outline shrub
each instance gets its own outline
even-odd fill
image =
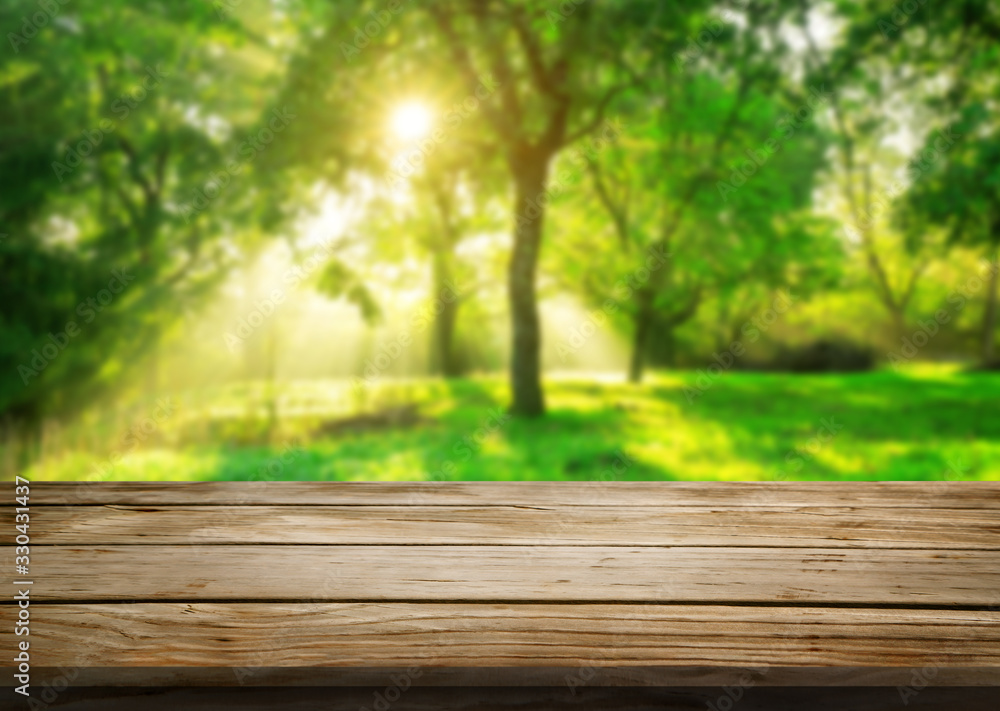
[[[741,365],[741,369],[779,372],[812,373],[861,372],[873,369],[876,362],[875,355],[871,349],[846,340],[822,339],[797,347],[780,346],[775,356],[769,361],[744,361]]]

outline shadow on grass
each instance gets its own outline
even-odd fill
[[[894,478],[926,480],[979,472],[985,467],[975,445],[1000,440],[1000,378],[960,375],[944,378],[915,377],[902,373],[881,372],[849,375],[807,376],[764,374],[728,375],[690,399],[698,382],[693,373],[673,385],[656,385],[652,393],[661,400],[676,403],[689,423],[716,424],[725,427],[734,451],[770,470],[768,478],[847,479]],[[837,459],[848,460],[852,450],[865,453],[853,468],[834,463]]]
[[[546,385],[550,413],[542,419],[525,420],[505,418],[506,384],[501,378],[429,381],[415,389],[421,410],[430,420],[417,426],[307,439],[289,462],[282,461],[281,447],[217,447],[207,451],[191,479],[421,480],[563,480],[574,481],[710,479],[937,479],[962,473],[966,479],[998,475],[1000,465],[1000,375],[982,374],[918,377],[888,372],[824,376],[728,373],[690,403],[684,389],[696,386],[698,373],[664,374],[647,386],[557,380]],[[828,442],[813,441],[826,422],[841,428]]]

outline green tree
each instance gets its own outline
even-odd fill
[[[499,145],[514,187],[514,236],[507,281],[512,330],[511,371],[512,413],[537,417],[545,408],[540,376],[541,337],[536,292],[536,275],[550,193],[559,189],[549,183],[553,159],[568,146],[600,129],[605,120],[608,107],[618,96],[638,87],[654,56],[680,51],[693,28],[695,6],[684,11],[669,5],[638,1],[569,3],[557,8],[542,2],[501,2],[493,0],[450,0],[429,4],[426,9],[471,92],[484,72],[490,72],[499,84],[499,104],[483,106],[488,125]]]
[[[732,298],[733,286],[757,278],[775,287],[785,284],[786,267],[794,262],[818,264],[831,250],[818,250],[799,212],[810,203],[814,176],[822,164],[827,142],[808,117],[820,110],[825,96],[797,94],[795,86],[784,80],[778,66],[788,49],[778,30],[789,9],[786,5],[745,3],[722,14],[703,17],[696,44],[649,67],[640,92],[619,99],[613,107],[623,113],[627,136],[599,153],[589,166],[594,194],[608,215],[618,247],[633,254],[627,272],[639,273],[650,252],[664,263],[628,291],[623,307],[632,322],[633,342],[629,378],[638,383],[648,356],[666,348],[666,360],[671,362],[675,329],[696,315],[701,302],[715,295],[724,308]],[[806,256],[810,250],[818,255],[814,261]],[[607,288],[597,290],[606,299]],[[805,110],[806,118],[792,112]]]
[[[832,89],[830,124],[837,135],[838,173],[835,180],[851,220],[849,237],[858,244],[878,298],[890,317],[896,336],[904,336],[906,313],[917,287],[936,250],[933,231],[908,229],[908,255],[892,258],[903,235],[881,219],[892,210],[886,208],[907,191],[916,190],[943,153],[948,153],[960,138],[949,127],[966,105],[979,100],[992,84],[985,78],[995,64],[996,39],[1000,36],[1000,8],[991,0],[972,0],[929,6],[918,2],[909,6],[873,0],[861,2],[819,2],[801,0],[797,23],[804,39],[807,81],[824,82]],[[898,160],[899,150],[891,144],[902,135],[914,137],[919,148],[908,162]],[[816,27],[842,28],[826,46],[817,41]],[[924,141],[936,147],[930,159],[925,158]]]
[[[639,383],[648,356],[663,356],[671,363],[675,330],[695,315],[705,299],[716,298],[724,319],[739,287],[757,281],[772,289],[808,283],[813,274],[836,266],[839,250],[831,233],[802,212],[810,205],[815,176],[822,166],[826,142],[814,125],[804,124],[792,134],[782,130],[788,111],[762,91],[768,86],[749,89],[730,88],[707,75],[686,73],[663,83],[660,94],[671,110],[636,118],[624,137],[600,151],[589,165],[592,188],[613,236],[600,244],[593,239],[593,230],[577,229],[572,251],[566,250],[572,265],[567,281],[584,285],[597,304],[612,298],[631,322],[633,343],[628,379]],[[574,207],[584,220],[592,219],[596,211],[581,204]],[[603,257],[595,260],[595,248]]]
[[[273,53],[243,23],[222,21],[211,4],[192,0],[164,5],[88,0],[60,6],[54,18],[4,56],[0,65],[3,137],[0,146],[4,186],[0,200],[0,221],[9,237],[0,244],[4,302],[0,309],[0,411],[35,423],[43,415],[73,412],[110,385],[119,385],[137,361],[184,310],[207,295],[231,261],[218,238],[234,234],[253,214],[253,200],[241,200],[240,180],[231,174],[218,199],[196,216],[184,209],[214,174],[224,172],[244,129],[255,128],[264,98],[281,68]],[[16,1],[0,9],[0,24],[13,28],[38,11],[37,3]],[[246,87],[244,91],[222,92],[221,85]],[[95,44],[92,33],[99,29],[101,40]]]
[[[997,264],[1000,257],[1000,136],[994,133],[983,134],[976,129],[997,130],[986,120],[989,115],[979,107],[978,118],[971,118],[961,124],[962,133],[984,136],[962,142],[934,172],[912,190],[897,215],[901,230],[910,234],[926,230],[924,222],[942,227],[947,233],[947,247],[958,245],[982,249],[988,259],[987,282],[979,340],[979,355],[984,364],[994,363],[1000,277]],[[933,142],[927,148],[933,150]]]

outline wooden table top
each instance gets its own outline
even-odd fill
[[[755,685],[852,685],[900,687],[922,673],[938,685],[1000,687],[1000,482],[806,483],[581,482],[387,483],[258,482],[77,484],[36,482],[31,484],[31,651],[34,670],[74,670],[75,684],[312,684],[364,684],[415,668],[423,684],[565,684],[579,674],[581,684],[726,685],[750,678]],[[7,598],[0,604],[2,649],[14,649],[16,606]],[[13,531],[15,504],[11,495],[0,502],[1,530]],[[2,551],[12,571],[14,548]]]

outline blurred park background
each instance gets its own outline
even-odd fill
[[[98,480],[329,479],[345,480],[994,479],[1000,476],[1000,358],[996,351],[1000,205],[1000,1],[736,0],[141,0],[4,0],[0,10],[0,326],[0,472],[3,478]]]

